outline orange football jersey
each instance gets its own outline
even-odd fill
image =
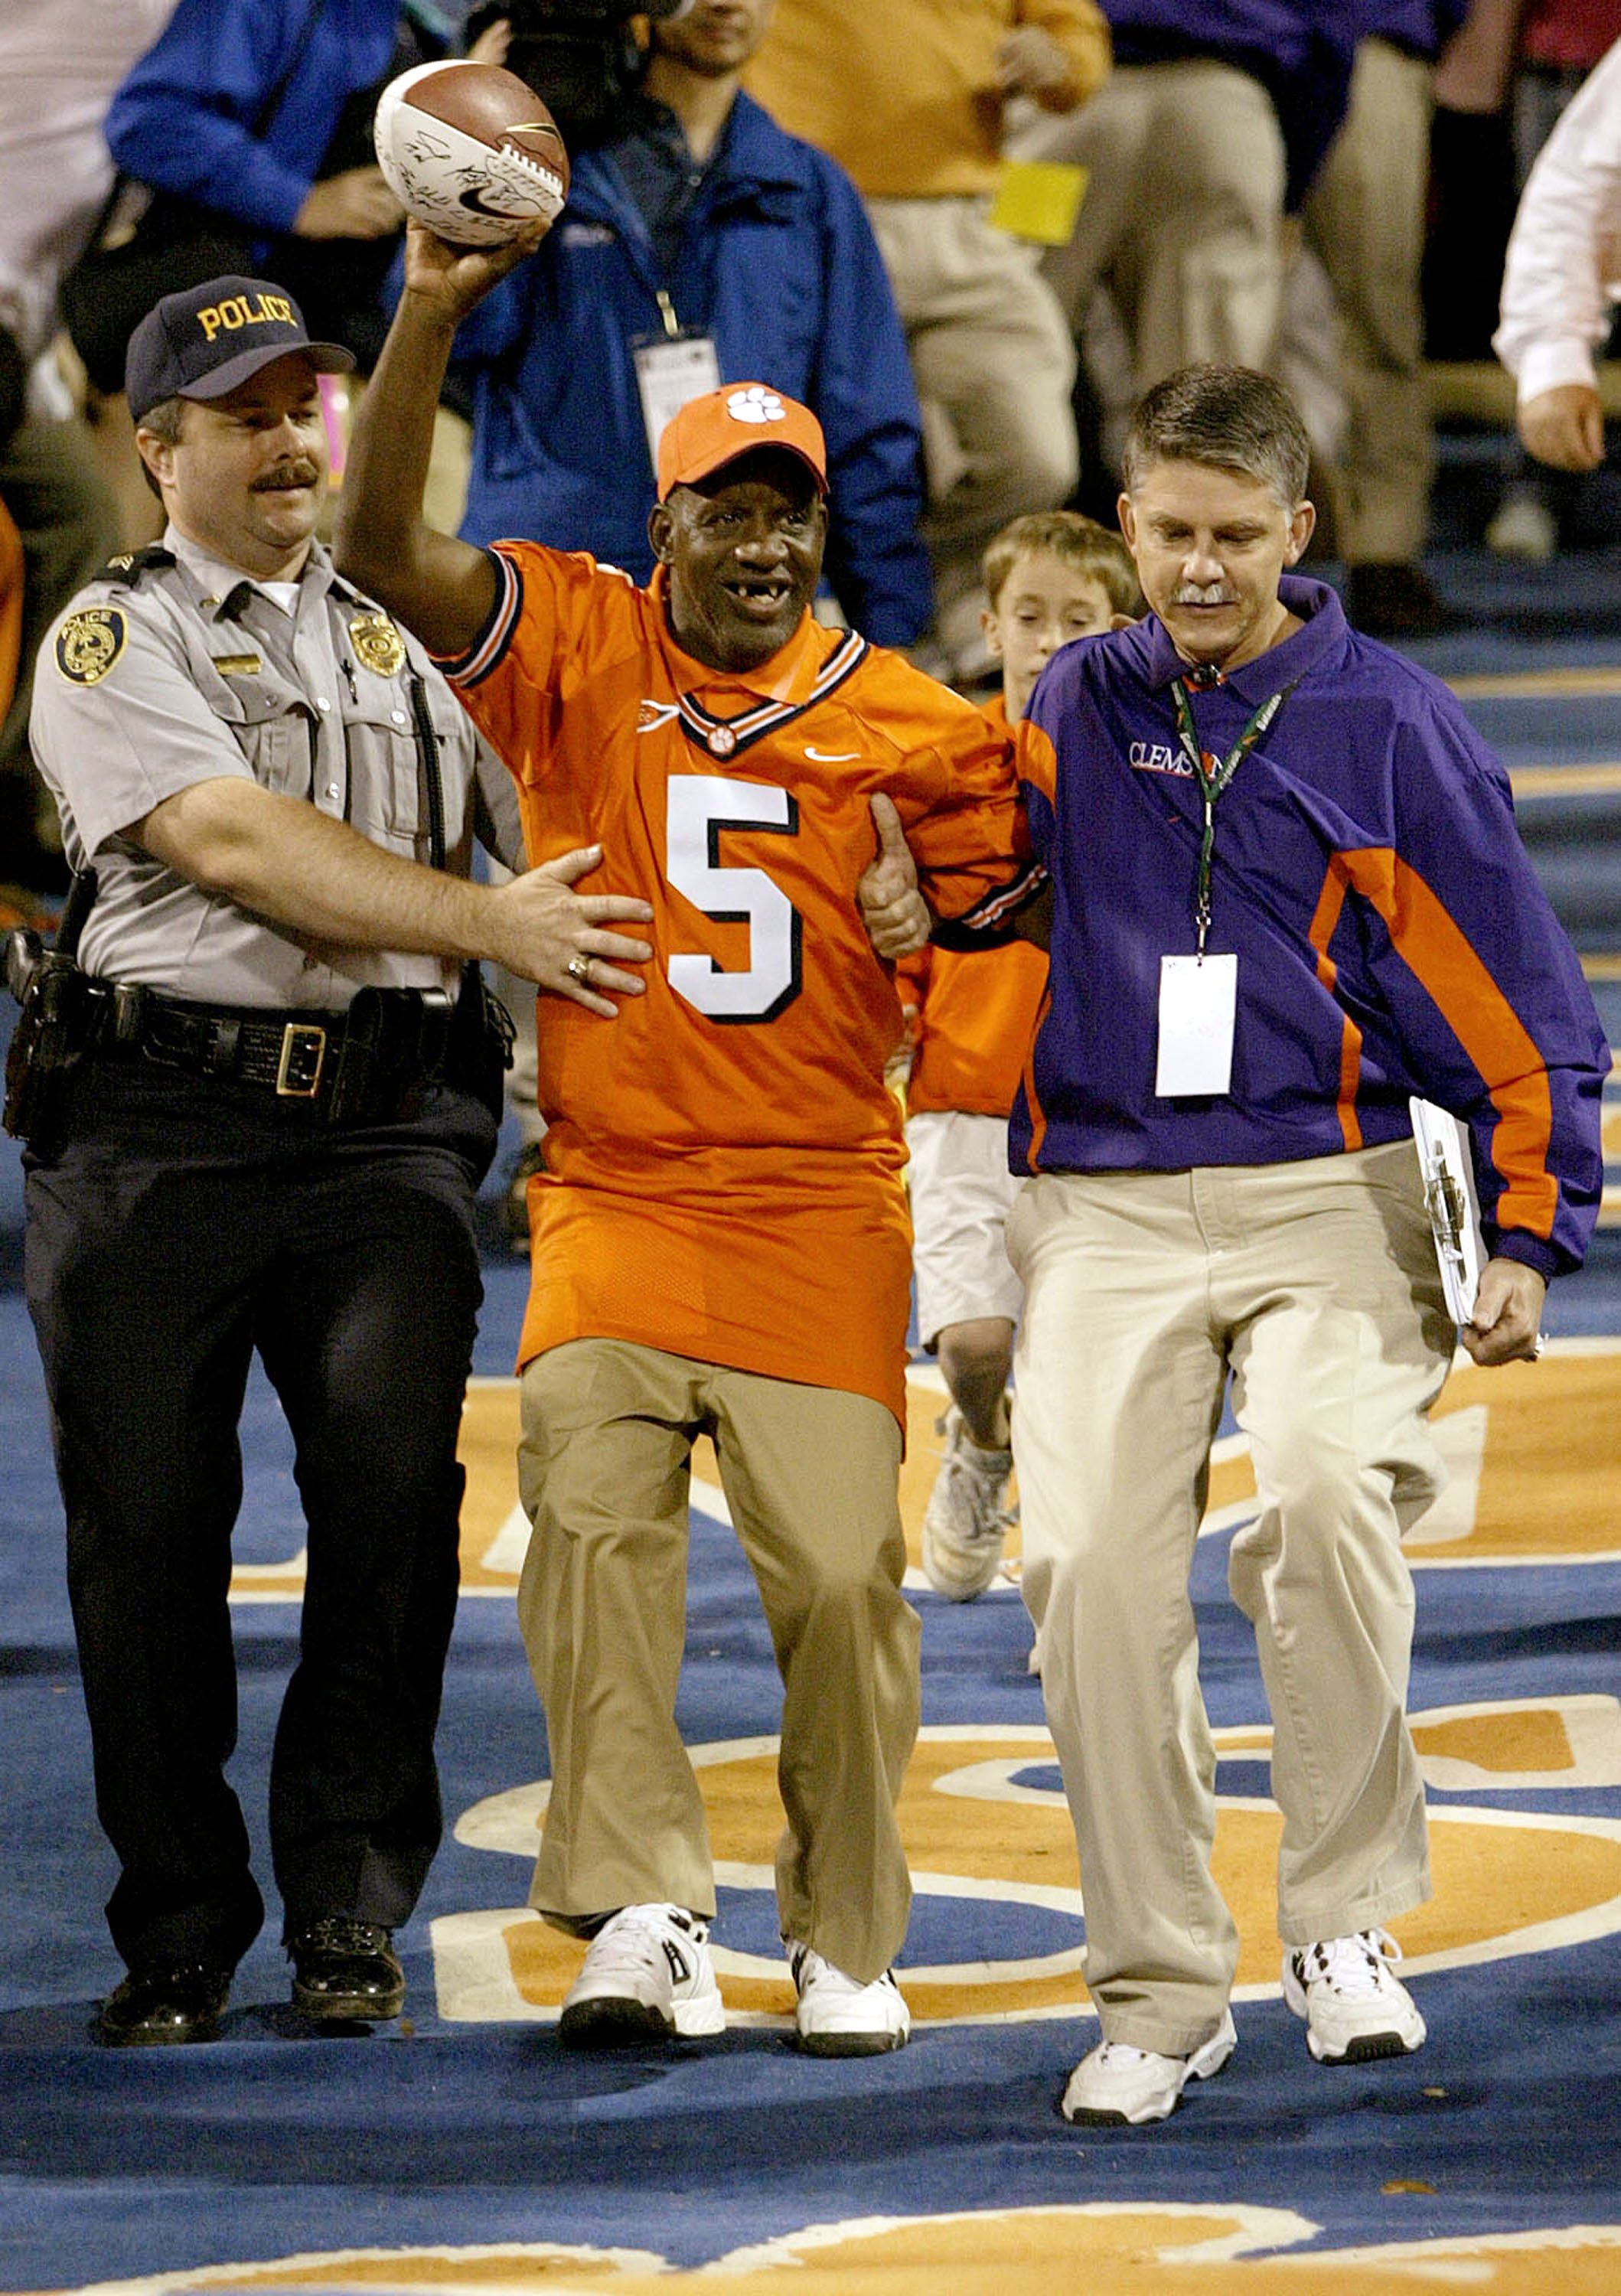
[[[577,888],[643,897],[654,909],[645,991],[609,1022],[559,998],[542,997],[537,1049],[547,1174],[535,1187],[534,1272],[520,1359],[579,1336],[617,1337],[782,1378],[872,1394],[902,1416],[911,1239],[899,1176],[905,1152],[882,1066],[900,1031],[896,992],[861,923],[855,889],[877,845],[867,800],[881,790],[894,800],[936,909],[957,916],[1021,873],[1022,822],[1008,745],[971,707],[891,653],[806,619],[790,644],[747,677],[716,671],[684,655],[667,630],[661,573],[645,592],[586,556],[503,542],[495,554],[503,589],[487,631],[446,674],[518,781],[529,854],[536,862],[594,840],[605,848],[602,869]]]

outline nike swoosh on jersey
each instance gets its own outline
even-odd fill
[[[805,754],[808,759],[817,762],[843,762],[855,761],[860,757],[860,752],[833,753],[824,752],[807,743]]]

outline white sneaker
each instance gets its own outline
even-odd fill
[[[785,1939],[797,1994],[796,2028],[800,2048],[810,2054],[831,2057],[857,2056],[886,2053],[904,2046],[911,2036],[909,2010],[890,1972],[864,1985],[849,1977],[809,1947]]]
[[[725,2030],[725,2013],[709,1954],[708,1923],[674,1904],[646,1904],[629,1906],[614,1915],[592,1939],[581,1972],[565,1998],[560,2019],[560,2038],[567,2046],[586,2048],[632,2045],[651,2038],[713,2036]]]
[[[982,1449],[970,1439],[960,1411],[953,1405],[936,1429],[946,1436],[947,1447],[929,1499],[922,1527],[922,1563],[931,1587],[947,1599],[959,1602],[971,1600],[989,1587],[1001,1565],[1005,1531],[1012,1517],[1005,1505],[1006,1488],[1013,1464],[1011,1449]]]
[[[1503,499],[1486,529],[1485,538],[1489,549],[1496,555],[1517,558],[1534,562],[1544,562],[1552,558],[1560,545],[1557,521],[1547,505],[1534,495],[1511,490]]]
[[[1104,2040],[1077,2066],[1063,2095],[1061,2110],[1066,2120],[1091,2124],[1141,2124],[1167,2118],[1175,2108],[1187,2080],[1210,2079],[1225,2065],[1236,2045],[1235,2027],[1229,2011],[1213,2038],[1185,2057],[1167,2055]]]
[[[1417,2051],[1426,2038],[1426,2025],[1406,1988],[1391,1973],[1390,1964],[1402,1957],[1398,1943],[1383,1930],[1371,1930],[1285,1950],[1282,1964],[1283,1997],[1289,2008],[1306,2021],[1307,2047],[1314,2059],[1325,2064],[1358,2063]]]

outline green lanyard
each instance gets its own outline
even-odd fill
[[[1203,805],[1203,825],[1195,899],[1199,961],[1202,962],[1211,916],[1211,890],[1216,805],[1241,764],[1265,734],[1298,680],[1265,699],[1248,719],[1224,760],[1208,759],[1198,741],[1187,685],[1180,676],[1171,685],[1179,735],[1185,753],[1196,770]]]

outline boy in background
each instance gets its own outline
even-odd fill
[[[1003,1249],[1005,1220],[1021,1181],[1008,1170],[1007,1123],[1046,983],[1047,956],[1029,943],[968,956],[930,947],[902,963],[897,981],[908,1014],[912,1061],[905,1092],[919,1334],[925,1348],[936,1353],[953,1401],[941,1424],[947,1447],[924,1515],[921,1559],[930,1586],[951,1601],[970,1601],[990,1585],[1002,1562],[1011,1458],[1007,1386],[1021,1292]],[[994,724],[1016,726],[1050,657],[1071,640],[1104,633],[1142,612],[1135,572],[1122,537],[1081,514],[1060,510],[1015,518],[990,541],[981,565],[989,606],[981,621],[988,652],[1003,666],[1003,693],[986,709]]]

